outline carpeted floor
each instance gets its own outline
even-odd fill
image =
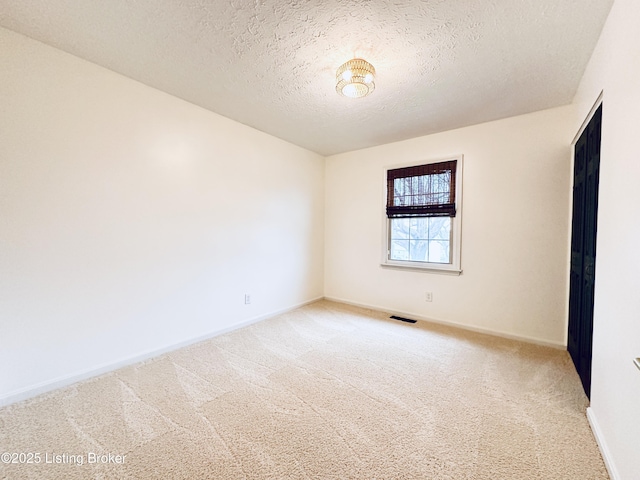
[[[413,325],[390,320],[380,313],[322,301],[269,320],[37,398],[0,409],[0,452],[40,453],[40,464],[0,464],[0,478],[13,479],[489,479],[607,479],[607,473],[585,416],[587,401],[566,352],[420,322]]]

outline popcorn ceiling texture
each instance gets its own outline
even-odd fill
[[[56,47],[235,120],[325,155],[396,141],[570,103],[613,1],[609,0],[440,0],[418,1],[384,0],[242,0],[117,0],[85,2],[74,0],[0,0],[0,25]],[[335,93],[335,72],[338,66],[357,55],[372,63],[377,71],[376,92],[368,98],[356,100],[343,98]]]
[[[322,301],[275,318],[37,398],[0,409],[0,452],[39,452],[51,455],[84,455],[85,464],[0,465],[1,479],[198,479],[448,479],[453,480],[608,479],[606,470],[585,416],[586,398],[567,352],[421,322],[414,325],[389,320],[381,313]],[[124,464],[86,464],[87,453],[125,455]]]

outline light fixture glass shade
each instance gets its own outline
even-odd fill
[[[362,59],[357,58],[348,61],[339,67],[336,73],[336,91],[342,95],[352,98],[356,98],[363,97],[373,92],[375,88],[375,68],[369,63]]]

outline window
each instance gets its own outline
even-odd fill
[[[460,273],[461,176],[462,170],[462,155],[442,161],[432,162],[389,169],[385,169],[386,181],[386,197],[383,265],[447,271]]]

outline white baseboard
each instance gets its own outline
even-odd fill
[[[239,329],[321,300],[324,297],[318,297],[277,311],[276,311],[254,317],[206,334],[160,348],[148,351],[112,362],[107,363],[71,374],[63,376],[10,392],[0,396],[0,407],[5,406],[35,397],[42,394],[65,387],[78,382],[102,375],[133,364],[148,360],[166,353]]]
[[[355,306],[372,310],[388,313],[422,321],[449,326],[469,331],[525,342],[557,349],[566,350],[566,344],[559,342],[552,342],[533,337],[510,334],[486,328],[467,325],[455,322],[428,317],[412,312],[399,311],[381,306],[374,305],[355,302],[335,297],[325,296],[326,300]]]
[[[590,406],[587,410],[587,417],[591,428],[599,448],[611,480],[622,480],[618,473],[603,435],[598,422],[592,408]]]

